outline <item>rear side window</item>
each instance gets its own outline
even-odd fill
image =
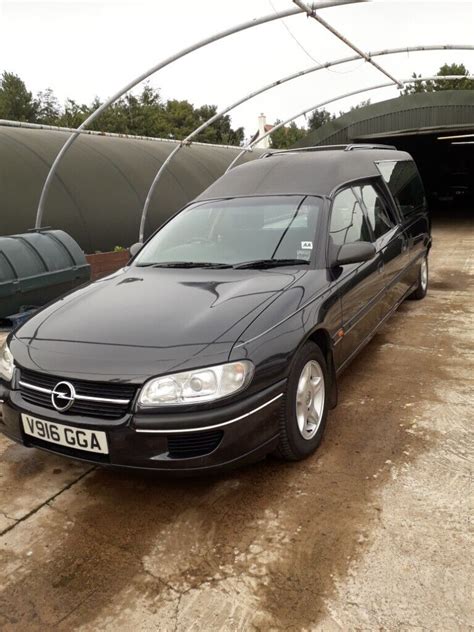
[[[375,163],[388,186],[394,198],[403,217],[408,217],[412,214],[426,207],[425,195],[423,185],[417,167],[413,161],[384,161]]]
[[[371,241],[371,237],[366,218],[358,201],[352,189],[345,189],[336,195],[334,199],[331,214],[330,235],[335,246],[340,246],[347,243],[351,243],[361,241]]]
[[[391,216],[383,199],[372,185],[368,184],[356,188],[356,192],[360,197],[367,211],[368,218],[370,223],[375,240],[383,236],[395,226],[395,222]]]

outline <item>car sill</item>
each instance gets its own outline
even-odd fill
[[[393,306],[378,323],[374,328],[363,340],[359,345],[341,365],[336,371],[336,375],[338,375],[348,366],[361,350],[365,346],[370,342],[377,332],[382,326],[394,313],[412,291],[416,288],[416,284],[413,284]]]

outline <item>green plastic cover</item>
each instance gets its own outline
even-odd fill
[[[18,312],[23,308],[41,306],[90,279],[90,267],[81,248],[71,236],[60,230],[48,230],[0,237],[0,319]]]

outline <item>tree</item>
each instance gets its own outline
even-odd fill
[[[300,140],[306,136],[308,132],[305,128],[299,128],[294,121],[289,126],[280,128],[271,135],[271,144],[272,148],[281,149],[286,149],[291,147]],[[277,125],[281,122],[277,120],[275,125]]]
[[[467,79],[445,80],[420,81],[421,75],[413,74],[413,83],[407,84],[401,92],[402,95],[431,92],[446,90],[474,90],[474,80]],[[464,64],[454,64],[445,64],[441,66],[437,74],[442,76],[459,75],[470,75]]]
[[[348,111],[344,111],[340,110],[339,113],[339,117],[343,116],[349,112],[352,112],[361,109],[370,105],[372,100],[368,99],[364,100],[358,104],[351,106]],[[333,117],[336,118],[338,117]]]
[[[37,96],[37,113],[36,118],[37,122],[47,125],[57,125],[60,117],[61,111],[60,105],[58,100],[51,89],[47,88],[44,92],[39,92]]]
[[[217,105],[204,105],[197,107],[185,100],[180,101],[176,100],[162,101],[159,91],[146,84],[140,94],[128,94],[104,110],[98,118],[89,126],[92,130],[125,134],[181,140],[187,136],[217,113]],[[67,99],[62,109],[51,88],[37,94],[36,100],[27,89],[22,80],[12,73],[4,72],[0,79],[0,118],[76,128],[80,126],[88,116],[103,103],[97,96],[90,104],[81,104],[72,99]],[[230,116],[226,115],[218,119],[194,138],[195,140],[208,143],[242,145],[244,137],[244,128],[232,128]]]
[[[65,103],[64,110],[55,124],[66,127],[77,128],[84,121],[90,111],[86,105],[80,105],[75,101],[68,98]]]
[[[188,101],[171,100],[163,102],[158,91],[147,84],[139,95],[129,94],[105,110],[91,125],[92,130],[142,136],[182,140],[217,112],[217,107],[212,105],[204,105],[197,108]],[[194,140],[210,143],[240,145],[245,137],[243,128],[233,129],[229,115],[220,118],[196,136]],[[101,105],[101,101],[97,97],[90,106],[78,104],[68,99],[60,124],[76,127],[82,123],[88,115]]]
[[[370,105],[372,100],[368,99],[360,102],[360,103],[350,107],[349,111],[353,111],[364,108]]]
[[[224,115],[218,119],[201,133],[196,136],[195,140],[209,143],[235,145],[241,145],[244,139],[244,128],[240,127],[236,129],[232,128],[230,116]],[[204,105],[196,110],[198,125],[202,124],[216,114],[217,110],[217,106],[213,105]]]
[[[166,126],[163,122],[164,112],[164,108],[159,91],[155,89],[147,83],[143,88],[141,93],[137,96],[132,93],[128,94],[111,107],[107,109],[99,120],[99,125],[106,124],[105,114],[109,111],[111,120],[104,130],[109,131],[115,131],[135,135],[151,137],[163,136],[168,138]]]
[[[38,110],[38,103],[33,97],[32,93],[28,91],[25,84],[17,75],[5,71],[1,76],[0,81],[0,118],[11,120],[31,122],[35,122]]]
[[[175,139],[182,139],[192,132],[199,124],[193,105],[185,100],[168,100],[165,106],[163,121],[166,131],[164,136]]]
[[[309,130],[313,131],[320,128],[323,125],[333,120],[334,120],[335,116],[325,109],[323,108],[315,110],[310,114],[308,124]]]

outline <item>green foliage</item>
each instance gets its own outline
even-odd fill
[[[359,102],[361,103],[351,106],[349,111],[354,111],[368,106],[371,104],[371,100],[369,99]]]
[[[75,128],[79,126],[85,119],[89,111],[86,105],[79,106],[73,99],[67,99],[62,112],[54,124],[61,126]]]
[[[300,140],[305,137],[308,132],[307,129],[298,127],[294,121],[288,126],[282,127],[275,131],[271,136],[271,144],[272,148],[281,149],[286,149],[291,147]],[[275,124],[277,125],[281,122],[277,120]]]
[[[48,125],[53,125],[57,124],[61,110],[59,102],[50,88],[48,88],[43,92],[39,92],[37,98],[37,107],[36,122]]]
[[[217,112],[217,107],[213,105],[204,105],[197,107],[187,101],[170,100],[163,102],[158,91],[146,84],[139,95],[128,94],[104,111],[91,126],[92,130],[142,136],[182,140]],[[62,108],[51,89],[38,93],[36,100],[20,78],[10,73],[4,72],[0,81],[0,118],[76,128],[102,103],[97,96],[90,104],[80,104],[68,98]],[[208,143],[241,145],[244,139],[244,128],[232,128],[230,116],[226,115],[220,118],[196,136],[193,140]]]
[[[90,128],[94,130],[124,134],[181,140],[218,112],[216,105],[204,105],[197,107],[185,100],[162,100],[159,91],[146,84],[140,94],[128,94],[103,112]],[[76,128],[102,103],[97,96],[90,104],[81,104],[68,98],[62,107],[50,87],[34,97],[19,76],[5,71],[0,77],[0,118]],[[308,128],[297,126],[294,122],[276,131],[271,138],[272,148],[290,148],[308,133],[337,118],[323,108],[312,112],[309,117]],[[244,138],[244,128],[232,128],[230,117],[226,114],[196,136],[194,140],[207,143],[242,145]],[[474,89],[474,80],[465,79],[444,81],[419,81],[419,76],[413,73],[413,82],[407,85],[401,94],[458,89]],[[445,64],[439,70],[438,75],[468,75],[469,72],[463,64]],[[368,100],[350,108],[354,110],[370,104]]]
[[[30,122],[35,122],[38,114],[38,103],[33,97],[32,93],[28,91],[24,83],[17,75],[4,71],[0,78],[0,118],[11,120]]]
[[[411,94],[433,92],[445,90],[474,90],[474,80],[467,79],[447,80],[421,81],[419,80],[421,76],[413,73],[413,83],[407,84],[401,92],[402,96]],[[470,75],[464,64],[454,64],[444,64],[436,74],[441,76],[460,75]]]
[[[348,111],[339,111],[339,116],[342,116],[348,113],[348,112],[352,112],[361,109],[370,105],[372,100],[368,99],[364,100],[357,104],[350,107]],[[336,116],[333,118],[337,118]]]
[[[315,110],[310,114],[308,124],[309,131],[313,131],[319,129],[323,125],[331,121],[336,117],[324,108]]]

